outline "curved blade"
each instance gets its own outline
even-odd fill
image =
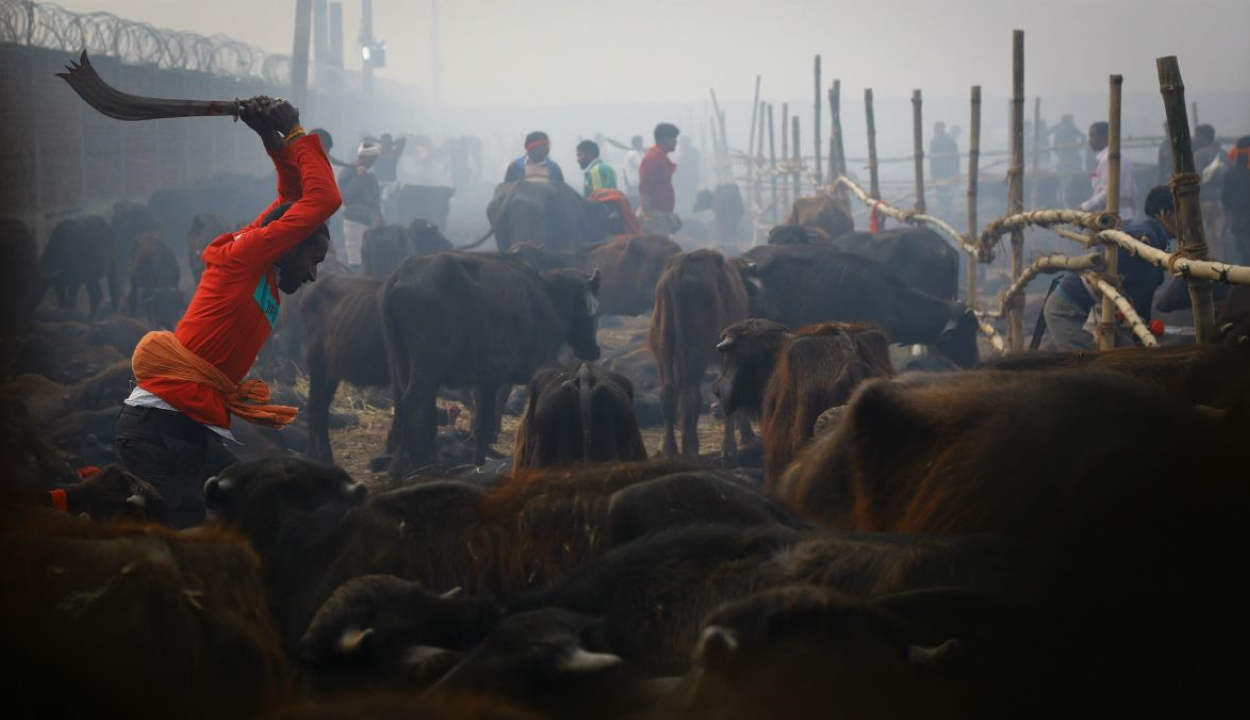
[[[229,116],[238,119],[241,105],[237,100],[213,101],[150,98],[124,93],[107,84],[97,73],[84,50],[76,63],[72,61],[66,66],[67,72],[55,74],[63,79],[91,106],[106,116],[127,121],[203,116]]]

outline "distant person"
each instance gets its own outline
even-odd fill
[[[1201,204],[1206,241],[1210,247],[1210,257],[1224,259],[1226,253],[1224,242],[1225,219],[1221,199],[1222,184],[1227,167],[1225,153],[1217,138],[1215,129],[1209,123],[1196,126],[1193,137],[1193,149],[1195,168],[1201,179],[1199,199]]]
[[[674,181],[677,203],[679,207],[693,208],[695,201],[701,188],[701,154],[688,136],[680,139],[680,151],[678,167],[674,176]]]
[[[1088,212],[1105,212],[1107,205],[1107,187],[1109,167],[1108,133],[1109,127],[1107,122],[1095,122],[1089,128],[1089,149],[1096,153],[1096,166],[1091,176],[1092,196],[1079,206]],[[1120,160],[1120,182],[1119,217],[1126,222],[1135,219],[1136,186],[1135,169],[1132,161],[1127,154],[1122,154]]]
[[[623,182],[623,189],[630,198],[634,206],[638,205],[639,170],[645,150],[643,146],[643,137],[635,135],[631,138],[630,149],[626,151],[621,169],[621,178]]]
[[[508,167],[505,176],[505,182],[512,182],[527,179],[541,179],[553,181],[564,182],[564,178],[561,170],[557,164],[549,158],[550,144],[549,138],[545,132],[536,131],[530,133],[525,139],[525,154],[511,163]]]
[[[1250,134],[1238,139],[1234,147],[1227,155],[1228,165],[1221,190],[1221,202],[1225,215],[1228,233],[1228,261],[1240,264],[1250,264]]]
[[[331,155],[331,151],[334,145],[332,136],[328,131],[322,128],[315,128],[307,132],[308,134],[317,136],[320,140],[328,158],[331,164],[340,167],[348,167],[349,164],[336,158]]]
[[[382,225],[380,186],[372,168],[379,155],[379,145],[366,140],[359,146],[355,165],[346,168],[337,178],[343,201],[345,260],[355,270],[362,265],[361,251],[365,234],[369,229]]]
[[[677,167],[669,158],[669,154],[676,149],[679,130],[674,124],[660,123],[654,129],[655,144],[646,152],[639,166],[639,206],[644,225],[648,231],[663,234],[677,233],[681,225],[679,218],[675,215],[675,191],[672,179]]]
[[[1069,175],[1082,172],[1082,145],[1086,139],[1074,122],[1072,115],[1066,113],[1052,131],[1054,151],[1057,161],[1057,169],[1060,174]]]
[[[1037,143],[1037,162],[1040,167],[1049,167],[1051,162],[1050,139],[1050,130],[1047,123],[1044,119],[1039,118],[1035,135]]]
[[[588,198],[595,190],[616,189],[616,172],[601,159],[599,145],[591,140],[585,140],[576,145],[576,154],[578,165],[584,172],[584,186],[583,195]]]
[[[1063,275],[1054,290],[1047,298],[1043,307],[1043,315],[1053,343],[1058,350],[1070,352],[1095,349],[1095,338],[1084,328],[1100,294],[1078,273],[1068,273]],[[1145,200],[1145,220],[1127,224],[1122,228],[1123,232],[1159,250],[1166,251],[1171,238],[1176,237],[1176,220],[1172,195],[1168,186],[1159,186],[1152,189]],[[1121,248],[1118,252],[1118,268],[1124,292],[1143,321],[1149,323],[1154,292],[1163,280],[1163,270]]]
[[[951,210],[951,198],[954,180],[958,177],[960,160],[958,145],[953,137],[947,133],[945,122],[936,122],[933,127],[933,135],[929,143],[930,175],[935,184],[939,207],[945,211]]]
[[[375,176],[379,182],[384,183],[396,182],[397,178],[398,164],[406,143],[406,138],[394,139],[391,134],[385,133],[380,137],[378,157],[374,169]]]

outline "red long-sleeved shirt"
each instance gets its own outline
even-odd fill
[[[278,198],[247,227],[218,237],[201,253],[206,268],[187,310],[175,330],[175,336],[188,349],[217,367],[236,383],[244,378],[273,329],[280,305],[274,263],[305,240],[342,205],[330,165],[316,135],[305,135],[271,156],[278,174]],[[230,415],[222,394],[198,383],[168,378],[155,378],[139,384],[197,422],[219,427],[230,427]],[[262,218],[285,201],[294,203],[280,218],[261,228]]]
[[[639,185],[640,203],[643,210],[670,213],[675,211],[675,194],[672,178],[677,166],[669,160],[667,154],[658,145],[654,145],[644,155],[639,168]]]

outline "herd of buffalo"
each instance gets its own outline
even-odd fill
[[[6,262],[0,269],[0,495],[0,620],[6,642],[0,703],[9,717],[568,719],[1216,717],[1244,715],[1250,616],[1238,601],[1250,513],[1250,470],[1242,453],[1250,436],[1250,294],[1236,287],[1222,300],[1215,343],[1081,353],[1036,352],[981,358],[976,315],[957,300],[961,257],[941,236],[919,226],[863,234],[834,196],[801,198],[765,243],[737,256],[658,235],[615,235],[612,216],[535,180],[500,190],[489,214],[498,252],[456,250],[430,219],[372,229],[366,238],[360,274],[335,266],[289,300],[254,370],[305,412],[284,432],[235,423],[241,461],[204,483],[207,525],[170,530],[160,493],[116,464],[112,425],[131,386],[129,354],[146,331],[175,325],[199,276],[198,251],[230,228],[234,208],[166,215],[170,202],[118,203],[109,218],[88,215],[55,222],[42,246],[21,222],[0,219]],[[334,466],[333,430],[355,419],[331,408],[341,382],[391,395],[394,419],[368,479]],[[649,326],[621,347],[600,349],[600,318],[651,314]],[[724,419],[716,453],[701,450],[699,417]],[[520,416],[510,458],[495,452],[505,412]],[[452,396],[471,409],[472,435],[458,434]],[[647,448],[640,428],[663,423],[662,445]],[[174,248],[162,232],[187,227],[187,246]],[[899,346],[925,346],[898,368]]]

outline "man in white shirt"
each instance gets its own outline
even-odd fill
[[[1108,161],[1108,122],[1095,122],[1089,128],[1088,140],[1090,148],[1097,153],[1095,170],[1091,175],[1093,194],[1088,200],[1081,204],[1081,209],[1091,212],[1105,212],[1107,203]],[[1119,216],[1124,221],[1135,220],[1136,194],[1136,183],[1134,166],[1128,155],[1122,154],[1120,161],[1120,205]]]
[[[631,140],[631,149],[625,153],[621,169],[622,188],[628,196],[631,203],[634,207],[638,207],[639,171],[644,152],[642,136],[633,136]]]

